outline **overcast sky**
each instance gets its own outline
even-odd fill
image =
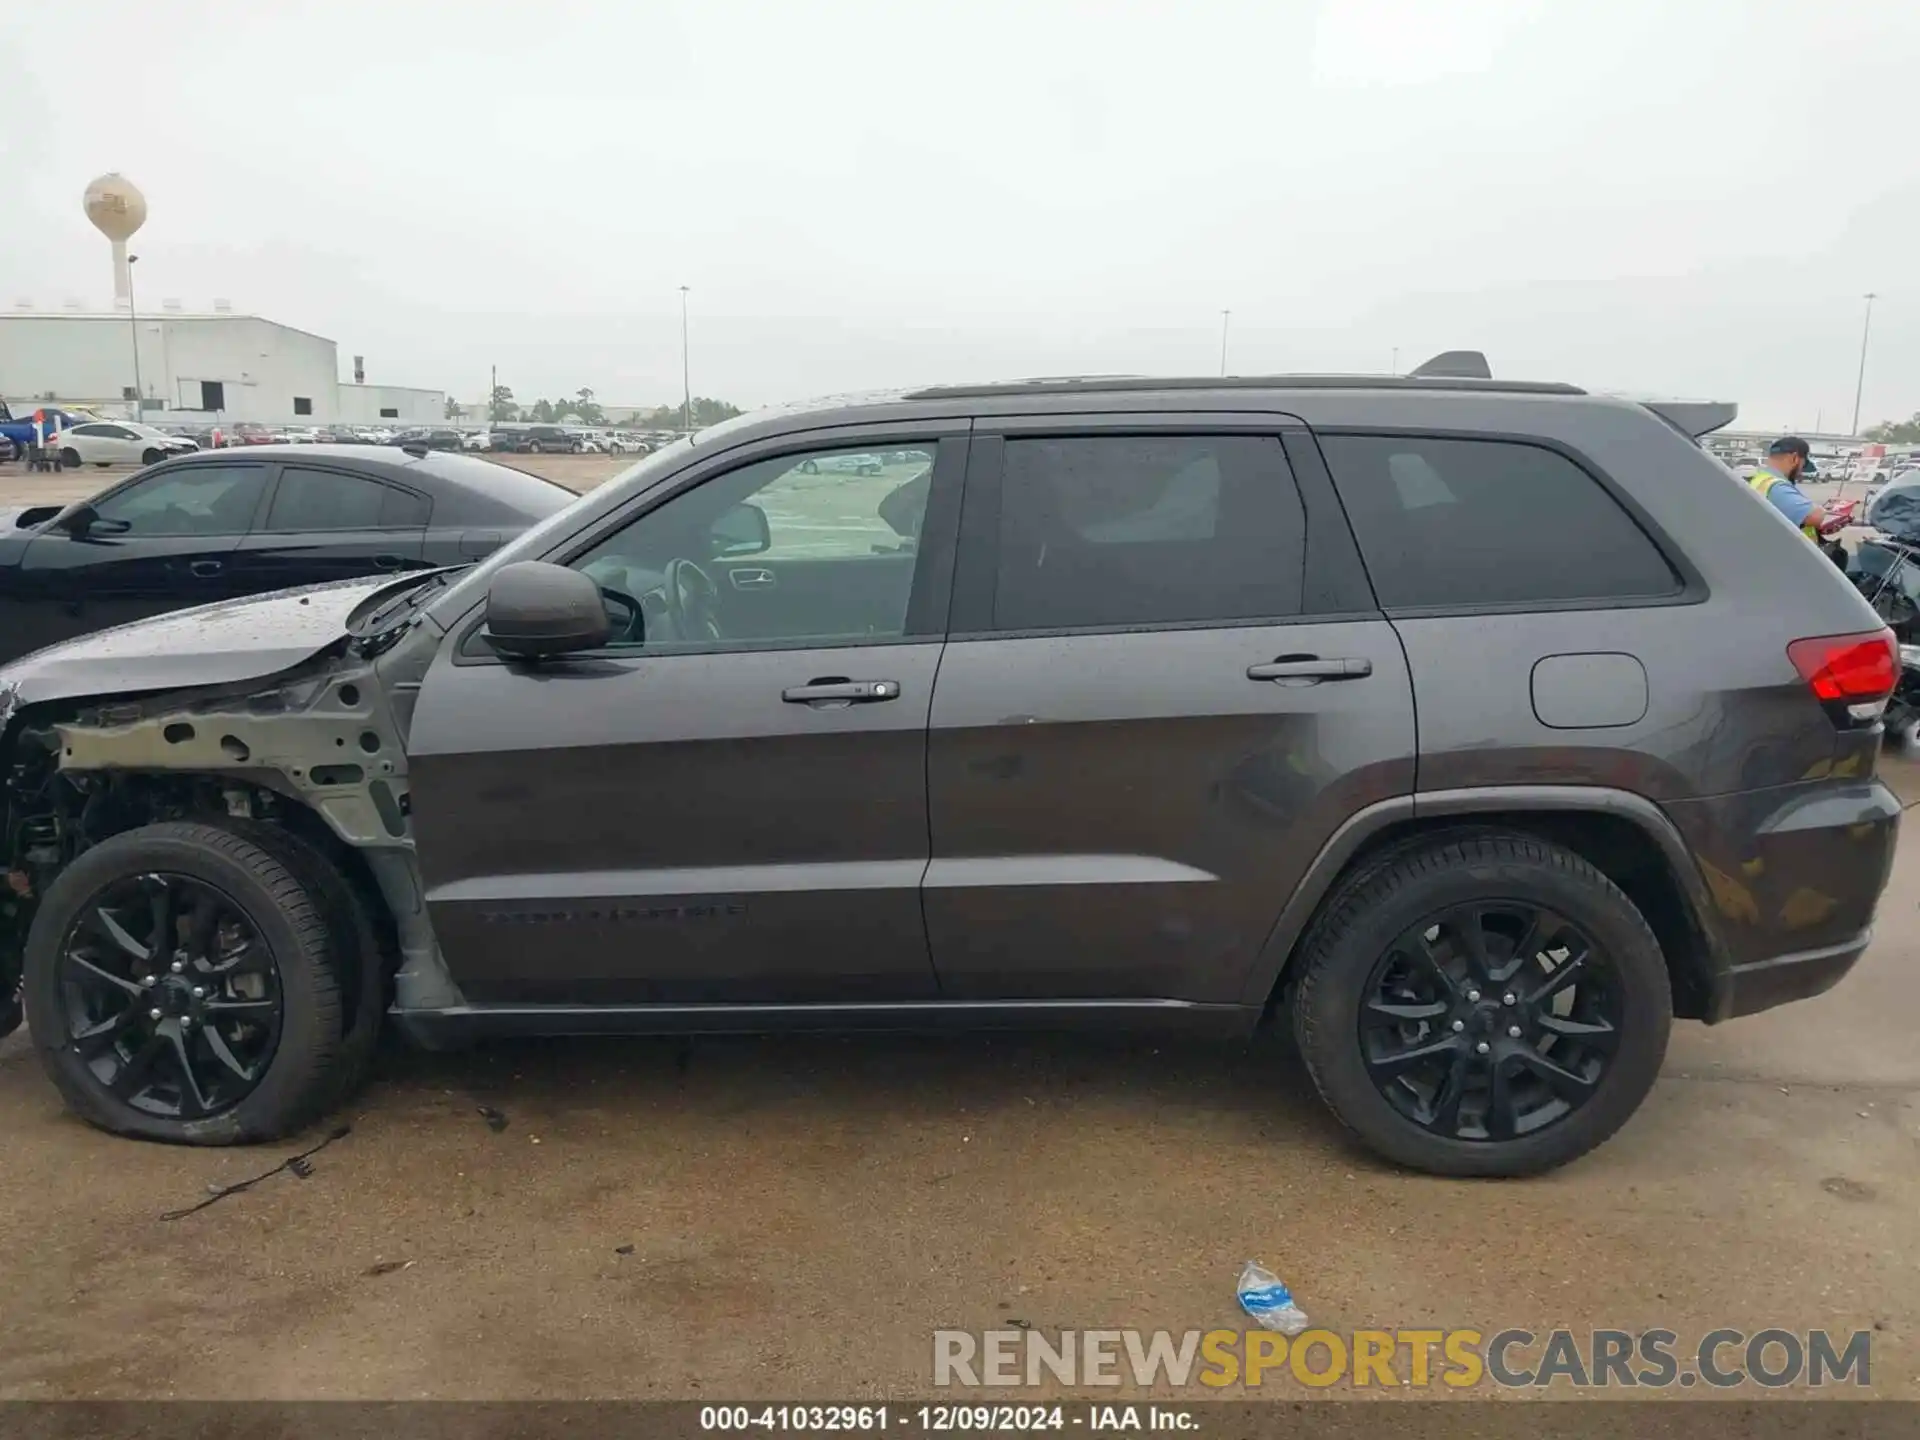
[[[1920,410],[1920,11],[1913,0],[1037,0],[626,0],[312,0],[63,0],[57,7],[0,5],[1,305],[111,304],[108,248],[80,212],[86,182],[118,169],[146,192],[151,217],[134,244],[142,303],[214,300],[333,337],[379,381],[483,394],[490,363],[521,400],[587,386],[622,404],[679,398],[679,285],[691,286],[693,389],[748,405],[864,386],[1081,372],[1215,373],[1226,308],[1232,371],[1384,370],[1454,346],[1485,349],[1499,374],[1741,401],[1743,425],[1841,428],[1851,419],[1864,291],[1879,291],[1862,422]]]

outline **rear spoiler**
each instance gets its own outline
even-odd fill
[[[1439,353],[1408,372],[1410,378],[1447,378],[1492,379],[1492,371],[1484,353],[1470,350],[1456,350]]]
[[[1738,415],[1738,405],[1734,402],[1659,400],[1645,400],[1640,403],[1696,440],[1731,423]]]

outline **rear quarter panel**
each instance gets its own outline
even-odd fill
[[[1549,439],[1610,480],[1688,580],[1675,601],[1521,611],[1391,615],[1406,651],[1416,699],[1418,731],[1417,796],[1502,786],[1596,786],[1631,792],[1656,802],[1683,833],[1717,913],[1711,917],[1733,963],[1836,942],[1867,927],[1884,877],[1898,813],[1874,778],[1878,733],[1837,731],[1789,660],[1786,647],[1798,638],[1874,631],[1881,623],[1839,570],[1751,490],[1659,418],[1628,402],[1516,396],[1405,398],[1391,407],[1391,425],[1356,396],[1300,405],[1316,428],[1393,429],[1458,434],[1469,422],[1484,434]],[[1594,653],[1633,655],[1647,673],[1646,706],[1639,719],[1595,728],[1549,728],[1536,713],[1533,668],[1548,656]],[[1547,534],[1536,541],[1577,558],[1580,535]]]

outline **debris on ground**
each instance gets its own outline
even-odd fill
[[[363,1272],[364,1276],[373,1277],[383,1276],[412,1268],[416,1262],[410,1259],[403,1261],[385,1261],[379,1262],[370,1267]]]
[[[1248,1261],[1239,1278],[1237,1286],[1237,1298],[1243,1310],[1264,1328],[1292,1336],[1302,1333],[1310,1324],[1308,1317],[1295,1303],[1289,1288],[1277,1277],[1255,1261]]]
[[[267,1171],[243,1181],[225,1185],[210,1185],[207,1197],[192,1205],[163,1213],[158,1219],[169,1222],[190,1216],[229,1196],[243,1192],[283,1172],[289,1172],[303,1180],[311,1177],[315,1171],[310,1158],[351,1133],[351,1125],[341,1125],[320,1142],[309,1149],[289,1157]]]
[[[1843,1176],[1829,1176],[1820,1181],[1820,1188],[1827,1193],[1843,1199],[1854,1201],[1869,1201],[1875,1198],[1876,1192],[1871,1185]]]
[[[630,1243],[615,1247],[615,1251],[616,1255],[625,1256],[632,1255],[635,1251],[636,1246]]]
[[[498,1109],[487,1105],[481,1105],[477,1107],[477,1112],[484,1120],[493,1133],[499,1133],[505,1130],[510,1123],[508,1117]]]

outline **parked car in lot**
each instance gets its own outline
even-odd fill
[[[579,435],[559,425],[535,424],[524,428],[518,435],[519,447],[527,453],[577,453],[581,447]]]
[[[0,515],[0,664],[49,644],[152,615],[301,584],[471,562],[572,501],[574,493],[547,481],[464,457],[393,453],[317,445],[210,452],[152,466],[90,500]]]
[[[642,437],[630,432],[616,431],[608,434],[603,447],[608,454],[648,454],[654,447]]]
[[[461,431],[445,428],[423,428],[400,431],[385,443],[395,447],[423,447],[431,450],[448,451],[459,451],[465,449],[465,436]]]
[[[840,473],[851,473],[863,475],[879,475],[885,466],[880,455],[868,453],[855,453],[805,461],[801,467],[803,473],[813,474],[823,470]]]
[[[1655,1080],[1675,1016],[1718,1022],[1826,990],[1860,957],[1892,857],[1900,806],[1873,774],[1896,659],[1890,634],[1841,574],[1693,441],[1716,407],[1640,404],[1557,386],[1467,378],[1446,375],[1058,382],[939,388],[740,418],[647,458],[466,572],[370,580],[212,607],[74,642],[0,669],[6,901],[0,960],[18,974],[42,1063],[80,1116],[123,1134],[210,1145],[287,1134],[335,1103],[362,1073],[381,1017],[434,1046],[503,1034],[888,1027],[1172,1026],[1228,1038],[1289,1017],[1311,1079],[1340,1119],[1381,1155],[1440,1174],[1526,1174],[1581,1155],[1624,1124]],[[875,486],[860,457],[906,455],[900,484]]]
[[[72,469],[82,465],[149,464],[197,449],[193,441],[169,434],[148,425],[129,422],[94,421],[78,424],[58,433],[56,453],[62,465]]]
[[[251,422],[236,422],[233,426],[221,428],[222,448],[263,445],[280,443],[277,432],[267,426]]]
[[[481,432],[485,443],[481,448],[496,453],[524,453],[526,449],[526,428],[517,424],[496,424]]]

